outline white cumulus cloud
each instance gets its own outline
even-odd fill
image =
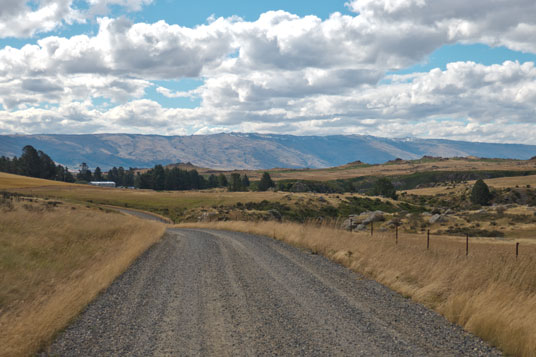
[[[482,43],[536,54],[536,2],[524,0],[433,1],[429,0],[356,0],[346,4],[355,14],[351,16],[335,13],[323,20],[315,16],[302,17],[283,11],[267,11],[255,21],[246,21],[237,17],[212,19],[206,24],[191,28],[167,23],[134,23],[126,18],[98,18],[99,33],[69,37],[49,36],[21,48],[4,47],[0,52],[0,126],[1,132],[129,132],[177,134],[226,130],[312,134],[357,133],[387,136],[454,137],[464,139],[533,142],[536,101],[536,71],[533,62],[520,63],[512,61],[488,66],[472,62],[456,62],[430,72],[385,76],[388,72],[417,64],[438,47],[454,43]],[[12,27],[11,31],[31,34],[71,21],[83,21],[87,13],[76,10],[70,1],[43,1],[31,9],[26,2],[9,1],[9,6],[0,10],[0,27],[9,25],[6,19],[51,6],[59,10],[48,27],[30,25],[26,31]],[[199,108],[165,108],[146,93],[152,85],[159,94],[169,98],[200,98]],[[149,0],[89,0],[89,6],[98,14],[111,5],[118,5],[136,11],[148,4]],[[175,91],[153,82],[159,80],[179,80],[183,78],[203,78],[203,84],[192,91]],[[108,105],[93,105],[99,97],[112,103]]]

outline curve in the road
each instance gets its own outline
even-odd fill
[[[270,238],[232,232],[184,229],[169,229],[165,237],[143,255],[81,314],[79,318],[59,336],[46,352],[52,355],[71,356],[173,356],[212,355],[216,356],[255,355],[442,356],[449,355],[494,356],[500,353],[435,313],[399,295],[384,287],[322,257],[289,246]]]

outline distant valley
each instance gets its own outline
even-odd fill
[[[397,158],[406,159],[416,159],[424,156],[457,157],[472,156],[494,158],[528,159],[536,155],[536,145],[480,143],[458,141],[422,139],[391,139],[360,135],[306,136],[224,133],[211,135],[171,136],[121,134],[69,135],[0,135],[0,155],[9,156],[19,156],[24,145],[30,145],[49,154],[56,162],[71,168],[77,168],[83,161],[93,168],[98,166],[105,170],[113,166],[134,167],[151,167],[157,164],[183,163],[190,162],[197,166],[224,170],[233,169],[265,169],[278,167],[291,168],[321,168],[337,166],[356,161],[372,164],[381,163]]]

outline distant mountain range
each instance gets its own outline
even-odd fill
[[[9,156],[20,156],[22,148],[27,144],[45,152],[55,161],[70,168],[77,168],[80,163],[85,162],[93,169],[98,166],[105,170],[114,166],[133,167],[142,168],[162,164],[189,162],[197,166],[219,169],[265,169],[277,167],[294,168],[320,168],[337,166],[359,160],[366,163],[382,163],[396,158],[407,159],[417,159],[423,156],[458,157],[472,156],[494,158],[528,159],[536,155],[536,146],[532,145],[481,143],[445,140],[417,139],[391,139],[359,135],[309,136],[274,135],[231,133],[225,134],[182,136],[168,136],[121,134],[67,135],[0,135],[0,155]]]

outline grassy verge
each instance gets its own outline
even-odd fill
[[[103,289],[128,267],[132,261],[163,235],[164,226],[155,222],[142,220],[105,210],[91,209],[76,205],[37,199],[27,199],[3,196],[0,201],[0,307],[0,356],[23,356],[33,354],[45,345]]]
[[[457,237],[431,237],[431,250],[426,251],[426,238],[421,235],[401,234],[397,246],[393,234],[376,234],[372,237],[366,233],[352,233],[325,227],[287,223],[277,224],[273,222],[220,222],[179,225],[182,227],[199,227],[230,230],[271,236],[295,246],[312,250],[367,276],[437,311],[453,322],[503,350],[506,354],[518,356],[534,356],[536,348],[536,271],[533,267],[536,262],[536,245],[529,241],[522,241],[520,258],[515,257],[515,242],[501,242],[483,238],[471,240],[469,256],[465,257],[465,239]]]

